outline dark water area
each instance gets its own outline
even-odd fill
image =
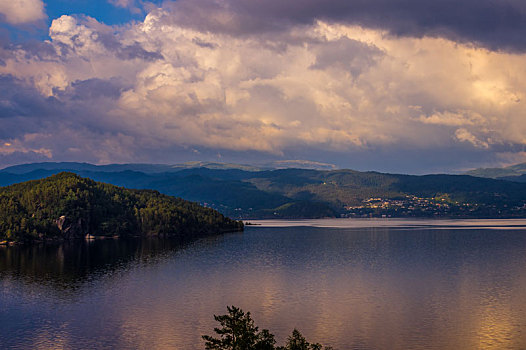
[[[211,334],[215,323],[212,315],[226,313],[226,305],[236,305],[251,313],[258,326],[269,329],[281,344],[295,327],[309,340],[342,349],[526,349],[526,229],[421,228],[399,227],[332,228],[326,227],[248,227],[244,233],[226,234],[189,243],[166,240],[104,240],[73,242],[61,245],[0,247],[0,349],[204,349],[201,334]]]

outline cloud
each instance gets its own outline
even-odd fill
[[[0,17],[4,17],[5,21],[11,24],[16,25],[35,22],[46,18],[44,7],[44,3],[40,0],[9,0],[9,1],[0,1]]]
[[[468,142],[475,146],[476,147],[482,148],[486,148],[486,150],[489,146],[488,142],[479,139],[472,134],[467,130],[463,128],[460,128],[455,131],[455,136],[459,141]]]
[[[48,160],[52,158],[52,150],[44,148],[34,149],[30,149],[23,146],[21,141],[17,139],[15,144],[6,142],[0,146],[0,156],[7,156],[15,154],[23,154],[37,156],[41,156],[37,158],[43,157],[48,159]],[[31,138],[32,135],[27,134],[24,141]]]
[[[136,14],[140,14],[143,13],[142,6],[142,1],[130,0],[108,0],[108,2],[114,6],[127,9],[131,12]]]
[[[465,157],[495,161],[500,155],[520,152],[526,143],[525,102],[526,84],[525,55],[519,52],[493,51],[438,36],[397,36],[384,29],[355,24],[342,14],[342,20],[337,21],[336,11],[322,13],[326,20],[305,20],[310,16],[300,13],[266,25],[265,16],[285,6],[271,0],[261,12],[262,19],[249,25],[247,17],[254,10],[237,2],[228,3],[235,9],[225,7],[226,2],[214,2],[208,22],[200,22],[202,8],[181,0],[164,8],[152,10],[143,21],[120,26],[108,26],[86,16],[63,16],[52,21],[49,41],[8,46],[1,51],[0,80],[0,143],[17,145],[16,154],[47,150],[53,159],[105,162],[159,161],[184,152],[228,156],[250,155],[251,159],[267,157],[290,159],[293,154],[303,159],[316,154],[317,160],[350,166],[351,160],[379,157],[376,164],[409,162],[401,158],[413,153],[422,159],[442,161],[451,168],[465,166]],[[306,1],[306,13],[318,2]],[[438,151],[450,156],[434,156]],[[242,32],[245,25],[254,30]]]
[[[421,115],[419,118],[420,121],[426,124],[430,124],[450,126],[475,125],[482,126],[485,122],[485,118],[481,115],[477,113],[472,111],[467,110],[465,111],[455,111],[437,112],[430,115]]]
[[[135,2],[134,0],[109,0],[109,2],[113,5],[118,7],[127,8],[133,6]]]
[[[491,50],[526,51],[526,4],[521,0],[465,0],[461,1],[445,0],[293,0],[286,1],[278,0],[257,1],[231,0],[220,1],[214,0],[179,0],[171,3],[178,21],[187,25],[214,31],[221,31],[231,33],[259,33],[263,31],[272,31],[281,30],[286,27],[301,25],[310,25],[318,20],[383,30],[394,36],[406,36],[420,38],[424,36],[441,37],[456,41],[481,45]]]

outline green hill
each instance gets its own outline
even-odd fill
[[[68,170],[91,179],[129,188],[154,189],[164,194],[198,202],[231,217],[247,219],[276,218],[313,218],[342,216],[361,217],[365,216],[422,217],[526,217],[526,184],[522,183],[462,175],[431,175],[417,176],[348,170],[281,169],[250,171],[237,168],[223,169],[202,167],[180,169],[176,171],[151,173],[130,170],[118,171],[94,171],[89,165],[83,164],[84,170]],[[16,168],[20,173],[11,173],[9,168],[0,171],[0,186],[44,177],[65,169],[39,169],[37,164],[23,166],[28,172],[22,172],[22,167]]]
[[[242,230],[243,224],[225,217],[216,211],[182,199],[168,196],[153,190],[131,190],[81,177],[75,174],[63,172],[44,179],[30,181],[0,188],[0,240],[15,241],[27,241],[49,239],[66,239],[83,237],[87,234],[98,236],[117,236],[121,237],[145,235],[149,236],[192,237],[208,234]]]

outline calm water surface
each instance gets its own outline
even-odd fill
[[[0,248],[0,349],[88,349],[101,348],[146,349],[204,349],[201,334],[211,334],[214,326],[213,314],[225,314],[227,305],[236,305],[251,313],[257,324],[275,334],[281,344],[296,326],[309,340],[344,349],[526,349],[526,221],[491,221],[409,222],[385,221],[321,221],[290,224],[264,221],[265,226],[247,227],[246,232],[205,239],[189,244],[164,240],[102,240],[47,246]]]

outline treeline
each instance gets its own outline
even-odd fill
[[[152,235],[185,237],[210,233],[243,230],[243,224],[228,218],[216,211],[185,200],[164,195],[152,190],[132,190],[94,181],[71,173],[64,172],[41,180],[35,180],[0,188],[0,240],[17,241],[82,237],[87,234],[98,236],[121,236]]]

